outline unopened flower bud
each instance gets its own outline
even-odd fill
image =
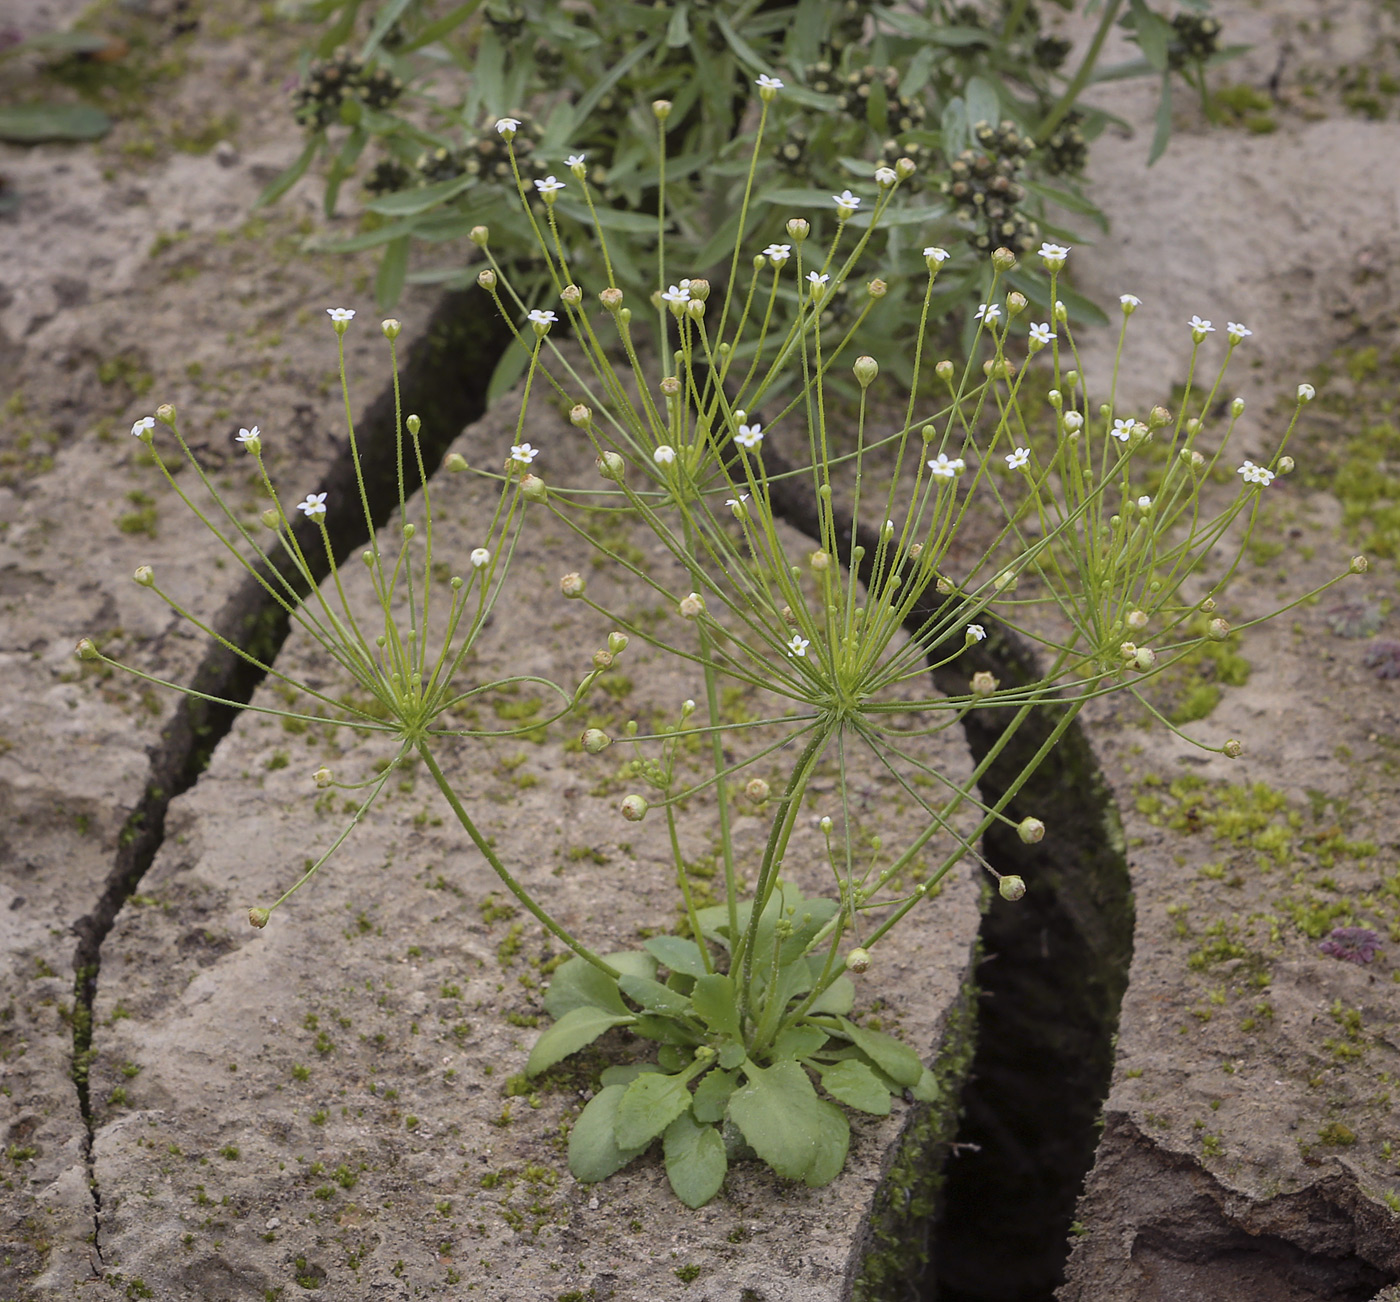
[[[1159,404],[1152,407],[1148,417],[1147,424],[1149,429],[1154,430],[1162,428],[1171,423],[1172,419],[1171,411]]]
[[[402,526],[401,532],[404,541],[409,541],[416,535],[416,526],[411,523],[407,523]]]
[[[1040,819],[1029,816],[1022,819],[1017,828],[1018,837],[1026,844],[1035,844],[1043,839],[1045,832],[1045,825]]]
[[[671,101],[664,99],[657,99],[651,103],[652,111],[656,119],[663,122],[670,116],[673,107]]]
[[[867,290],[871,298],[878,300],[883,298],[888,293],[888,285],[883,279],[876,277],[867,283]]]
[[[857,947],[849,952],[846,958],[845,963],[847,970],[859,975],[868,971],[871,964],[871,956],[868,950],[862,947]]]
[[[1142,647],[1137,650],[1134,660],[1137,670],[1144,672],[1150,670],[1156,663],[1156,653],[1149,647]]]
[[[532,473],[527,473],[519,481],[520,491],[527,500],[534,502],[542,502],[547,499],[548,491],[545,482],[538,476]]]
[[[318,789],[324,789],[330,787],[333,781],[333,775],[331,770],[327,766],[323,766],[314,771],[313,778]]]
[[[465,459],[461,454],[455,452],[448,454],[444,461],[444,466],[447,471],[451,473],[462,473],[468,469],[468,464]]]
[[[1231,631],[1229,623],[1223,618],[1217,617],[1208,623],[1208,634],[1211,639],[1219,641],[1225,639]]]
[[[1015,268],[1018,260],[1012,250],[1003,246],[993,251],[991,258],[994,267],[1000,272],[1008,272]]]
[[[410,435],[415,437],[419,434],[421,427],[421,418],[416,414],[410,414],[405,420],[405,425]]]
[[[611,744],[611,738],[599,728],[589,728],[581,735],[581,743],[583,748],[587,753],[595,755],[600,753]]]
[[[574,404],[569,413],[569,420],[576,428],[585,428],[589,426],[592,414],[590,408],[583,404]]]
[[[905,180],[912,176],[917,170],[917,164],[910,158],[906,156],[898,159],[894,165],[896,173],[901,180]]]
[[[595,669],[600,670],[604,670],[610,668],[614,662],[614,658],[613,654],[605,649],[600,649],[593,654],[592,661]]]
[[[479,224],[472,227],[469,233],[469,238],[474,244],[483,249],[487,246],[489,239],[489,227]]]
[[[578,306],[582,300],[582,290],[575,284],[565,285],[560,294],[560,298],[567,306]]]
[[[494,270],[488,267],[482,269],[477,276],[477,282],[480,287],[488,291],[494,290],[497,284],[497,276]]]
[[[1001,898],[1010,902],[1017,902],[1025,895],[1026,887],[1024,880],[1017,874],[1002,876],[997,887]]]
[[[677,376],[667,376],[660,381],[658,387],[661,393],[668,398],[673,398],[679,395],[681,391],[681,382]]]
[[[141,565],[134,571],[133,578],[134,582],[143,587],[151,587],[154,582],[154,576],[152,568],[147,565]]]
[[[1063,395],[1059,389],[1050,389],[1047,394],[1047,400],[1054,410],[1061,411],[1063,407]]]
[[[614,451],[608,449],[598,457],[595,464],[599,474],[604,478],[614,482],[622,482],[625,475],[625,463],[621,455]]]
[[[1015,318],[1026,310],[1028,302],[1025,296],[1018,291],[1014,291],[1008,294],[1006,301],[1009,318]]]
[[[745,793],[748,799],[756,805],[761,805],[770,798],[770,786],[763,778],[753,778],[746,784]]]
[[[176,407],[172,404],[166,403],[161,405],[156,409],[155,416],[157,420],[173,428],[176,422]]]
[[[275,530],[279,527],[281,520],[279,514],[275,509],[269,508],[261,513],[260,519],[263,525],[268,529]]]
[[[388,318],[381,321],[381,330],[388,339],[393,340],[397,339],[402,330],[402,324],[397,318]]]
[[[1293,457],[1286,455],[1278,459],[1277,466],[1277,473],[1280,475],[1285,475],[1290,473],[1295,469],[1296,463]]]
[[[678,612],[685,619],[697,619],[705,610],[705,605],[703,599],[698,593],[692,592],[678,603]]]
[[[703,319],[706,306],[704,302],[697,301],[693,300],[684,305],[685,314],[692,320],[699,321]]]
[[[1232,758],[1237,758],[1243,753],[1243,747],[1240,741],[1234,739],[1230,739],[1222,746],[1222,753],[1227,757]]]
[[[568,598],[575,599],[583,596],[586,589],[586,580],[578,572],[570,572],[561,577],[559,584],[562,594]]]
[[[1084,418],[1081,412],[1074,411],[1064,413],[1063,420],[1066,429],[1071,432],[1077,432],[1081,430],[1084,424]]]
[[[831,559],[828,553],[822,550],[812,552],[808,558],[809,566],[814,572],[821,573],[829,568]]]
[[[1133,660],[1137,653],[1138,649],[1135,643],[1130,641],[1124,641],[1118,648],[1120,656],[1125,662]]]
[[[1242,397],[1237,397],[1232,400],[1230,407],[1231,416],[1237,419],[1244,413],[1246,403]]]
[[[989,694],[995,691],[999,685],[999,680],[988,671],[978,671],[972,675],[971,684],[971,690],[974,695],[980,696]]]
[[[1185,423],[1184,428],[1189,437],[1193,437],[1200,432],[1202,427],[1199,418],[1192,418],[1188,419]]]
[[[1367,572],[1369,568],[1369,563],[1368,558],[1363,555],[1358,555],[1351,558],[1349,565],[1349,571],[1355,574],[1359,574]]]
[[[77,643],[75,650],[80,659],[89,661],[98,659],[98,652],[96,646],[90,639],[84,638]]]
[[[1056,300],[1053,306],[1051,314],[1053,320],[1058,324],[1066,324],[1068,319],[1067,307],[1064,302],[1060,300]]]
[[[639,794],[631,794],[623,799],[621,806],[621,812],[628,821],[639,822],[645,817],[649,807],[647,800]]]
[[[611,312],[615,311],[621,306],[623,299],[623,291],[615,287],[610,287],[599,292],[599,299],[605,309]]]
[[[824,836],[829,836],[833,828],[833,820],[828,816],[824,816],[819,820],[818,827]]]
[[[264,908],[259,907],[249,908],[248,917],[249,923],[255,928],[261,929],[266,926],[270,918],[270,911]]]
[[[687,287],[692,301],[706,302],[710,295],[711,289],[710,281],[703,278],[691,278]]]
[[[616,655],[625,650],[631,641],[627,635],[619,631],[612,631],[608,637],[608,649]]]
[[[853,371],[862,389],[866,389],[878,375],[879,369],[878,362],[872,357],[864,355],[857,358],[853,365]]]
[[[806,219],[798,218],[791,218],[786,224],[786,230],[789,236],[798,241],[805,240],[810,232],[810,224]]]
[[[954,363],[951,360],[945,359],[937,363],[934,369],[937,376],[944,384],[951,384],[955,373]]]

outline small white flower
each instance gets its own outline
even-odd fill
[[[1044,242],[1038,252],[1048,270],[1057,270],[1063,267],[1071,248]]]
[[[539,450],[532,447],[528,441],[518,445],[513,445],[511,449],[511,460],[521,465],[529,466],[539,454]]]
[[[1203,338],[1205,334],[1214,332],[1214,328],[1209,319],[1203,319],[1194,314],[1188,324],[1194,335],[1199,335]]]
[[[791,256],[791,246],[787,244],[770,244],[763,252],[772,262],[775,267],[780,266]]]
[[[338,308],[326,309],[333,323],[349,322],[355,317],[355,311],[351,309]]]
[[[794,634],[787,644],[787,653],[789,657],[806,657],[807,649],[810,644],[810,640],[802,638],[800,635]]]
[[[298,508],[304,512],[309,518],[325,514],[327,509],[325,503],[327,496],[326,491],[316,494],[309,494],[305,500],[297,504]]]
[[[967,638],[975,642],[980,642],[986,639],[987,635],[984,627],[979,624],[970,624],[966,630],[966,634]]]
[[[586,158],[586,153],[576,153],[568,156],[565,161],[565,165],[571,169],[582,166]]]
[[[671,285],[666,291],[662,292],[661,297],[665,302],[675,304],[682,304],[690,302],[690,292],[686,281],[679,285]]]
[[[1018,447],[1012,453],[1006,454],[1005,460],[1009,468],[1014,470],[1023,468],[1029,464],[1029,449],[1022,447]]]
[[[830,278],[827,273],[819,273],[815,271],[808,272],[807,280],[813,288],[813,292],[817,291],[828,282]]]
[[[874,174],[875,183],[882,188],[888,188],[894,186],[898,178],[895,169],[885,166],[877,169]]]
[[[983,303],[979,305],[974,318],[979,321],[992,322],[999,318],[1001,314],[1000,306]]]
[[[154,430],[156,422],[154,416],[147,416],[134,423],[131,429],[131,434],[139,438],[145,433]]]
[[[490,551],[484,547],[476,547],[470,554],[470,561],[472,566],[477,569],[483,568],[490,563],[491,555]]]
[[[942,248],[937,246],[926,246],[923,251],[923,256],[927,259],[932,259],[940,264],[947,260],[951,255],[948,250]]]
[[[1135,428],[1137,422],[1132,418],[1125,419],[1115,419],[1111,433],[1112,437],[1124,443],[1128,442]]]
[[[1300,383],[1297,389],[1297,398],[1299,402],[1309,402],[1313,400],[1316,392],[1313,386],[1308,383]]]
[[[746,424],[740,424],[733,440],[745,449],[752,449],[757,447],[761,442],[764,436],[761,424],[750,425]]]
[[[260,438],[260,428],[256,425],[250,429],[241,427],[235,441],[246,444]]]
[[[928,462],[928,467],[934,476],[952,479],[966,466],[962,458],[949,459],[945,453],[939,453],[937,458]]]
[[[542,180],[536,179],[533,183],[538,192],[543,196],[548,196],[556,193],[567,187],[552,174]]]
[[[1152,504],[1152,498],[1148,495],[1142,495],[1137,500],[1137,507],[1144,512],[1151,508]]]
[[[1142,300],[1134,294],[1122,294],[1119,300],[1124,310],[1125,314],[1129,314],[1136,308],[1141,305]]]
[[[1227,334],[1232,343],[1239,343],[1245,338],[1251,336],[1253,332],[1241,323],[1229,322],[1227,325]]]
[[[831,196],[838,207],[838,213],[845,209],[851,214],[861,205],[862,199],[856,196],[847,188],[839,195]]]
[[[527,319],[531,324],[548,326],[557,323],[558,319],[553,310],[545,309],[533,309],[528,314]]]
[[[1246,483],[1253,483],[1262,486],[1267,486],[1275,477],[1274,473],[1266,468],[1255,465],[1251,460],[1247,460],[1238,468],[1237,473],[1241,475]]]
[[[653,453],[653,458],[656,463],[663,466],[673,464],[676,458],[676,452],[672,446],[663,444],[658,446]]]
[[[1031,341],[1041,346],[1049,345],[1054,333],[1048,323],[1032,324],[1029,329],[1029,336]]]
[[[495,128],[499,134],[504,135],[508,133],[514,133],[521,125],[521,121],[507,116],[497,120],[495,124]]]
[[[725,505],[730,508],[733,513],[736,517],[741,519],[745,517],[746,513],[744,505],[749,498],[749,494],[743,493],[736,498],[732,498],[726,499]]]
[[[769,90],[776,91],[784,88],[784,84],[780,79],[762,73],[756,80],[755,84],[762,90]]]
[[[1079,412],[1075,411],[1071,411],[1064,414],[1064,424],[1067,430],[1074,432],[1081,430],[1084,424],[1084,416]]]

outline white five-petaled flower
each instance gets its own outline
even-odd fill
[[[897,174],[894,169],[887,166],[883,166],[875,170],[874,177],[876,184],[882,188],[888,188],[894,186],[898,178]]]
[[[1129,440],[1136,426],[1137,422],[1132,418],[1114,420],[1111,434],[1113,438],[1125,443]]]
[[[1194,313],[1188,324],[1194,334],[1200,334],[1202,337],[1208,333],[1214,332],[1214,328],[1210,320],[1203,319]]]
[[[1119,300],[1121,305],[1126,309],[1131,309],[1140,306],[1142,301],[1138,296],[1131,294],[1121,294]]]
[[[249,443],[260,438],[260,428],[256,425],[250,429],[241,427],[235,441],[245,444]]]
[[[738,508],[742,508],[749,498],[749,494],[745,493],[741,493],[737,498],[730,498],[726,499],[725,505],[738,512]]]
[[[690,292],[687,282],[680,285],[671,285],[666,291],[662,292],[661,297],[665,302],[676,304],[683,304],[690,301]]]
[[[987,635],[984,627],[979,624],[970,624],[966,630],[966,634],[969,639],[976,642],[980,642],[986,639]]]
[[[659,465],[670,465],[675,461],[676,455],[675,449],[671,445],[661,444],[653,451],[653,459]]]
[[[1049,344],[1054,334],[1049,323],[1032,324],[1029,329],[1030,340],[1036,344],[1043,346]]]
[[[810,640],[803,638],[797,634],[793,634],[787,645],[787,654],[791,657],[806,657],[807,649],[810,644]]]
[[[1300,383],[1297,388],[1297,398],[1299,402],[1311,402],[1315,396],[1315,390],[1314,386],[1308,383]]]
[[[135,422],[131,429],[131,434],[139,438],[145,433],[154,430],[156,419],[152,416],[146,416]]]
[[[558,319],[552,309],[533,309],[528,313],[527,318],[530,323],[547,326],[557,323]]]
[[[1264,467],[1256,465],[1251,460],[1245,460],[1243,464],[1238,468],[1237,473],[1241,475],[1246,483],[1253,483],[1262,486],[1267,486],[1275,477],[1274,472]]]
[[[568,156],[565,161],[565,165],[571,169],[583,165],[586,158],[586,153],[576,153]]]
[[[551,174],[542,180],[536,178],[533,183],[538,192],[543,196],[549,196],[567,187],[565,183],[559,180]]]
[[[1152,507],[1152,498],[1148,495],[1142,495],[1137,500],[1137,505],[1140,510],[1146,511]]]
[[[756,80],[755,84],[762,90],[780,90],[784,88],[784,83],[779,79],[766,74],[762,74]]]
[[[848,210],[851,214],[859,207],[862,201],[860,197],[854,196],[847,187],[841,194],[832,196],[838,208],[838,213],[842,210]]]
[[[1023,468],[1029,464],[1029,449],[1022,447],[1018,447],[1012,453],[1006,454],[1005,459],[1009,468],[1014,470]]]
[[[829,275],[826,273],[819,273],[815,271],[808,272],[807,279],[812,286],[814,290],[818,289],[829,281]]]
[[[962,458],[949,459],[945,453],[940,452],[937,458],[928,462],[928,467],[934,476],[952,479],[966,466]]]
[[[937,246],[926,246],[923,251],[923,256],[927,259],[932,259],[940,264],[945,261],[951,256],[948,250],[942,248]]]
[[[331,308],[326,310],[333,323],[348,322],[354,318],[356,312],[352,309],[336,308]]]
[[[512,445],[510,459],[518,464],[527,466],[531,464],[539,454],[539,450],[532,447],[528,441],[518,445]]]
[[[770,244],[763,252],[764,256],[768,257],[775,266],[779,266],[790,258],[791,246],[787,244]]]
[[[1253,332],[1241,323],[1229,322],[1227,326],[1227,335],[1232,343],[1239,343],[1245,338],[1251,336]]]
[[[753,449],[761,443],[764,436],[761,424],[740,424],[733,440],[745,449]]]
[[[326,491],[315,494],[309,494],[305,500],[297,504],[299,509],[303,511],[309,518],[325,514],[327,509],[325,504],[327,495]]]
[[[491,555],[490,551],[484,547],[476,547],[470,554],[470,561],[473,567],[477,569],[483,568],[490,563]]]
[[[1057,270],[1065,265],[1070,248],[1044,242],[1039,249],[1038,253],[1048,269]]]
[[[497,120],[495,124],[495,128],[499,134],[503,135],[515,132],[519,128],[521,124],[520,120],[508,117],[504,117]]]
[[[1000,317],[1001,311],[1000,306],[983,303],[978,306],[975,316],[975,320],[989,322],[994,321]]]

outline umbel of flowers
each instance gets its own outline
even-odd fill
[[[1267,459],[1236,461],[1228,449],[1245,404],[1220,401],[1227,365],[1252,332],[1191,318],[1192,358],[1179,410],[1127,411],[1084,377],[1059,283],[1071,250],[1043,242],[1036,256],[1044,319],[1032,320],[1026,295],[1005,286],[1017,253],[995,249],[966,362],[927,357],[929,305],[949,252],[931,244],[918,261],[854,279],[893,194],[916,170],[906,157],[831,196],[831,210],[738,240],[722,278],[679,275],[666,261],[664,100],[653,103],[661,194],[655,292],[631,304],[613,277],[605,224],[569,215],[595,212],[586,156],[570,154],[556,172],[527,176],[513,147],[518,119],[498,121],[521,207],[557,296],[550,306],[523,299],[493,256],[487,228],[471,232],[488,261],[477,278],[515,332],[525,366],[515,436],[503,466],[474,469],[498,487],[497,506],[451,586],[446,612],[432,598],[432,493],[410,510],[401,476],[398,554],[375,528],[360,479],[375,606],[366,614],[348,600],[326,536],[327,515],[346,506],[312,486],[294,528],[264,468],[259,427],[239,435],[271,501],[259,535],[218,497],[165,407],[133,428],[176,493],[203,512],[168,469],[155,437],[163,424],[217,507],[203,519],[376,709],[349,708],[336,693],[290,682],[343,727],[383,735],[391,765],[360,784],[368,793],[314,873],[368,811],[398,760],[420,756],[466,834],[520,902],[575,955],[555,971],[544,1004],[555,1020],[532,1047],[526,1071],[536,1075],[618,1026],[657,1043],[656,1062],[609,1068],[570,1133],[569,1166],[580,1180],[603,1180],[659,1140],[672,1189],[691,1207],[715,1196],[733,1159],[753,1154],[782,1176],[821,1186],[842,1171],[851,1134],[846,1109],[884,1116],[898,1095],[930,1099],[934,1081],[913,1048],[856,1020],[857,978],[879,966],[882,942],[959,864],[979,865],[1014,902],[1029,885],[996,872],[979,853],[982,835],[999,824],[1031,843],[1056,834],[1053,810],[1013,820],[1006,809],[1088,700],[1126,691],[1169,727],[1144,691],[1156,675],[1231,628],[1218,608],[1275,479],[1293,469],[1284,447],[1312,390],[1300,385],[1291,421]],[[452,706],[501,684],[462,682],[470,649],[484,632],[528,510],[548,517],[626,578],[626,609],[610,610],[576,571],[560,578],[561,599],[601,611],[616,628],[572,691],[552,686],[562,719],[634,639],[685,665],[698,687],[659,731],[585,729],[585,754],[629,751],[619,817],[654,829],[673,860],[683,926],[627,952],[599,956],[525,889],[478,827],[434,755],[444,740],[485,735],[449,723]],[[860,331],[896,276],[923,282],[922,327],[910,341],[913,383],[891,417],[879,358],[859,352]],[[1040,677],[1007,685],[983,668],[955,695],[932,691],[928,674],[1008,629],[1040,647]],[[784,876],[796,824],[818,773],[837,773],[836,816],[819,821],[831,878],[819,895]],[[591,449],[597,475],[586,483],[546,483],[549,450],[525,437],[542,390]],[[881,772],[884,797],[918,813],[909,834],[860,841],[847,787],[858,766]],[[969,774],[942,772],[921,743],[976,712],[996,720],[1002,738]],[[989,804],[977,782],[1029,718],[1049,706],[1055,722],[1016,778]],[[594,540],[588,513],[625,507],[656,544],[616,554]],[[718,840],[719,900],[704,902],[686,851],[692,818]],[[759,127],[734,206],[744,233],[777,77],[758,79]],[[796,490],[814,506],[813,538],[795,551],[777,518],[778,497]],[[567,252],[583,234],[598,243],[608,283],[576,284]],[[740,863],[734,822],[739,799],[764,827],[761,853]],[[416,417],[400,421],[400,452],[423,470]],[[730,688],[752,696],[751,722],[737,723],[720,706]],[[855,319],[834,318],[832,302],[854,282]],[[331,579],[316,587],[309,549],[324,549]],[[144,566],[135,579],[188,616]],[[1119,357],[1138,298],[1122,295]],[[334,330],[342,345],[354,312],[335,309]],[[669,619],[634,618],[645,597]],[[1234,757],[1240,742],[1196,743]],[[251,910],[260,927],[281,900]],[[1332,582],[1367,568],[1357,557]],[[316,786],[343,785],[322,768]]]

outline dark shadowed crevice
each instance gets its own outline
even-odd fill
[[[92,1054],[92,1016],[100,974],[102,944],[161,846],[169,802],[193,786],[219,742],[232,727],[240,710],[183,696],[150,755],[150,775],[144,797],[127,818],[104,889],[94,908],[76,921],[73,1077],[85,1123],[90,1177],[93,1116],[88,1090],[88,1069]],[[406,408],[420,415],[424,465],[431,475],[460,431],[484,412],[487,385],[496,361],[513,337],[484,293],[473,289],[444,296],[424,333],[401,360],[400,377]],[[377,397],[355,421],[371,515],[379,526],[398,504],[394,396],[391,387]],[[255,580],[247,576],[214,619],[212,627],[264,663],[271,663],[288,634],[288,617]],[[240,704],[249,700],[264,676],[261,670],[213,643],[190,682],[193,689]],[[359,511],[334,512],[326,521],[335,555],[341,559],[367,541],[367,529]],[[358,500],[357,477],[347,448],[318,486],[337,500]],[[329,571],[324,549],[305,519],[298,533],[318,582]],[[407,493],[418,488],[417,471],[406,465]],[[100,1191],[91,1179],[95,1207],[100,1215]]]

